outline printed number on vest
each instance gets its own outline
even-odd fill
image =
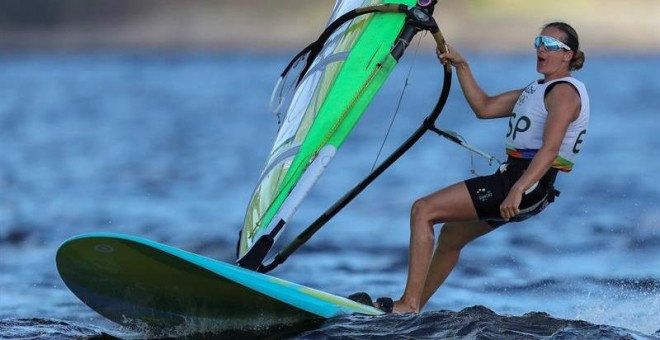
[[[578,135],[577,137],[572,151],[576,154],[579,153],[581,145],[584,139],[585,133],[586,135],[586,130],[582,130]]]

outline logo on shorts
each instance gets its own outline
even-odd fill
[[[481,202],[485,202],[492,197],[493,197],[493,193],[489,190],[484,189],[486,188],[479,188],[477,191],[477,197]]]

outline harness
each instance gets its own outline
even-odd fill
[[[529,214],[537,211],[537,209],[544,209],[549,204],[554,202],[556,197],[560,196],[560,191],[555,188],[554,185],[558,171],[556,168],[550,168],[546,174],[538,181],[531,186],[526,192],[527,193],[532,192],[540,183],[544,183],[547,188],[546,195],[537,203],[521,211],[517,217],[525,217]],[[498,171],[504,173],[508,170],[513,170],[522,172],[525,171],[531,162],[531,160],[511,157],[509,157],[505,163],[501,165]],[[508,191],[513,184],[508,176],[503,176],[504,184]]]

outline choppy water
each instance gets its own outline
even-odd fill
[[[182,53],[2,54],[0,62],[0,338],[134,338],[143,336],[116,326],[92,312],[67,290],[55,271],[54,252],[64,239],[83,232],[109,231],[133,234],[226,261],[233,261],[238,228],[277,129],[276,120],[266,109],[273,83],[289,56],[274,55]],[[223,333],[192,333],[199,336],[390,338],[392,334],[414,338],[660,338],[660,159],[656,156],[660,147],[660,57],[589,57],[584,70],[575,74],[588,85],[592,102],[592,122],[575,170],[557,181],[562,194],[546,212],[522,224],[507,225],[467,246],[454,273],[419,316],[393,315],[373,318],[349,316],[318,323],[271,329],[228,330]],[[376,296],[400,296],[406,273],[409,207],[415,198],[469,176],[470,160],[466,151],[429,134],[272,275],[340,295],[366,290]],[[410,54],[395,73],[328,171],[302,207],[285,237],[292,238],[372,167],[411,63]],[[429,52],[417,59],[385,150],[390,152],[423,118],[433,104],[439,88],[439,67]],[[479,121],[472,117],[455,83],[450,100],[437,125],[460,132],[470,142],[502,158],[506,121]],[[478,79],[490,94],[523,86],[536,77],[533,56],[469,56]],[[479,159],[476,167],[481,174],[494,171]]]

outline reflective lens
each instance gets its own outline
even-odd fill
[[[537,36],[534,41],[534,45],[536,49],[540,48],[542,43],[547,51],[557,51],[561,49],[564,49],[570,52],[571,48],[562,42],[552,37],[548,36]]]

